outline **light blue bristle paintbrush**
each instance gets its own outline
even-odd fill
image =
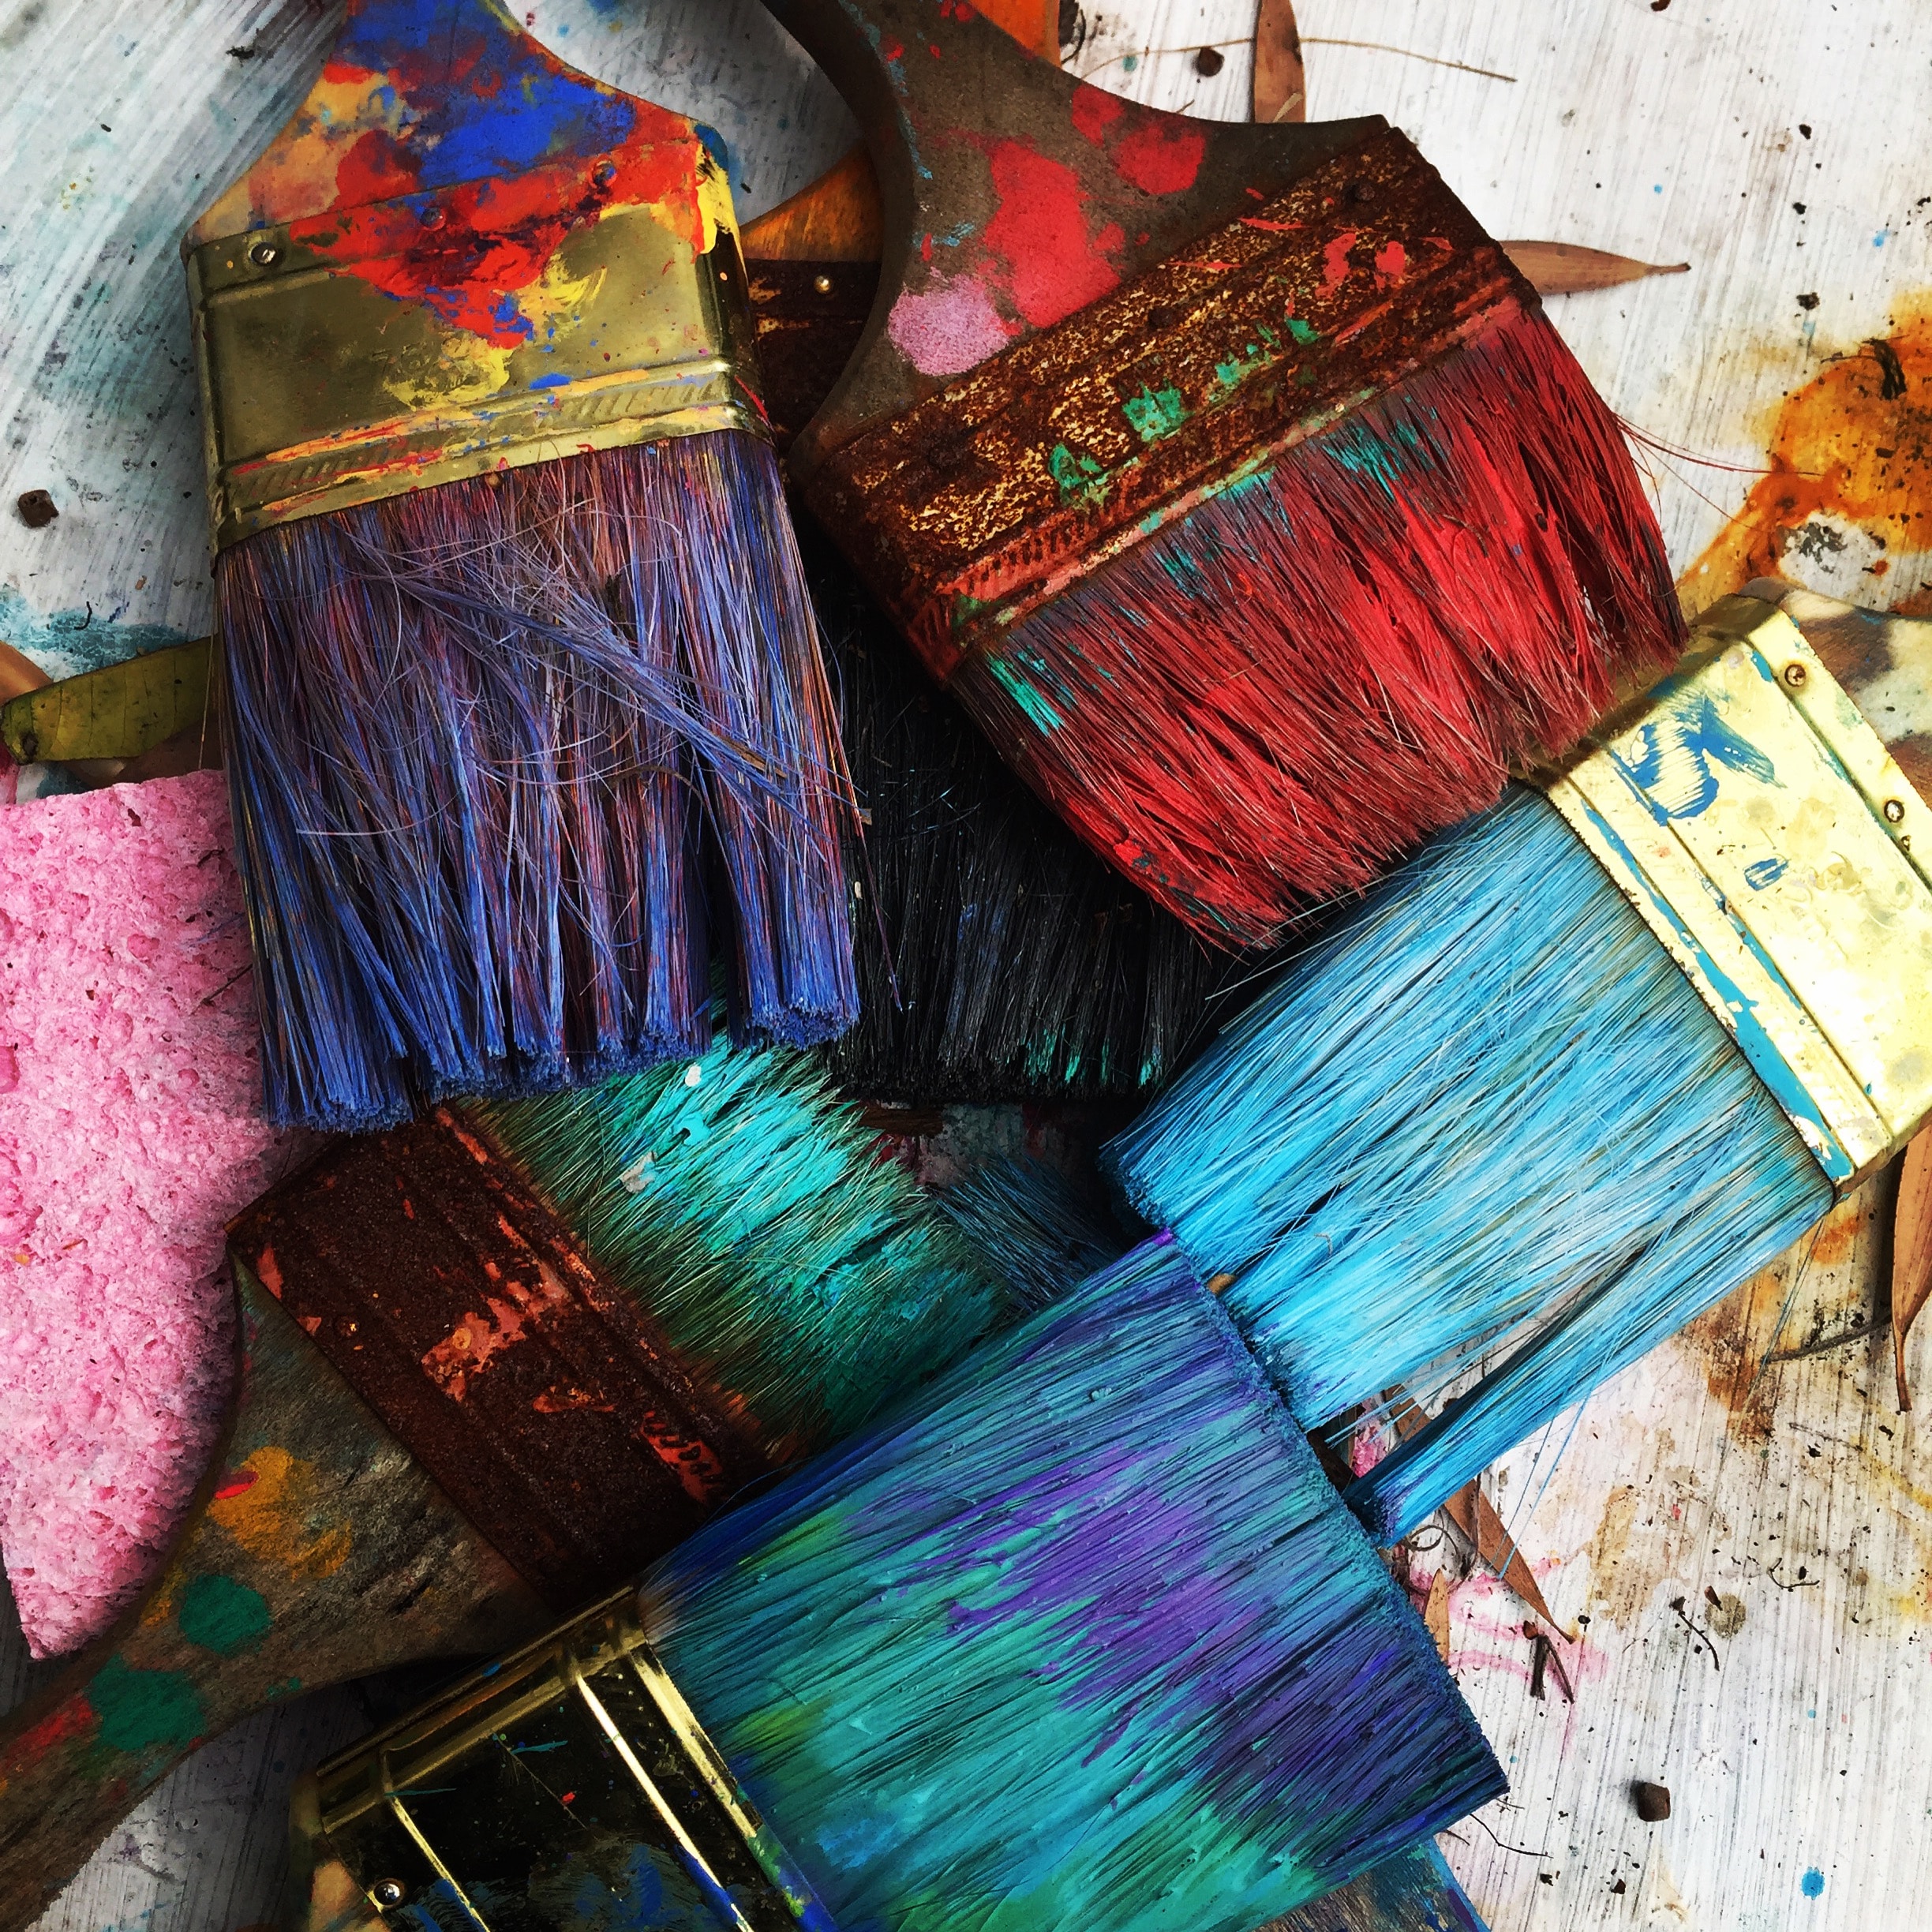
[[[696,1881],[722,1880],[748,1842],[769,1881],[749,1919],[889,1932],[1246,1932],[1378,1865],[1503,1788],[1501,1773],[1410,1604],[1326,1481],[1301,1433],[1171,1241],[1153,1241],[999,1337],[856,1437],[706,1526],[647,1572],[638,1593],[605,1606],[320,1773],[314,1817],[359,1882],[489,1897],[505,1923],[629,1923],[653,1924],[729,1791],[745,1822]],[[691,1828],[661,1851],[638,1795],[645,1774]],[[724,1758],[700,1780],[680,1767],[707,1761],[692,1719]],[[670,1716],[683,1758],[646,1746]],[[567,1898],[577,1919],[526,1909]]]
[[[1686,668],[1605,729],[1593,754],[1440,841],[1294,965],[1175,1088],[1114,1144],[1106,1158],[1136,1208],[1176,1234],[1305,1422],[1312,1425],[1397,1383],[1447,1383],[1486,1357],[1488,1372],[1348,1492],[1378,1537],[1402,1535],[1470,1476],[1778,1253],[1915,1129],[1932,1099],[1932,814],[1845,691],[1855,693],[1889,742],[1924,731],[1932,626],[1869,627],[1799,592],[1792,608],[1840,627],[1819,648],[1845,675],[1842,689],[1788,616],[1758,599],[1730,599],[1711,614]]]

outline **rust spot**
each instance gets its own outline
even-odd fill
[[[1756,483],[1743,507],[1687,573],[1683,582],[1700,607],[1762,575],[1778,574],[1787,556],[1800,578],[1807,547],[1841,542],[1830,526],[1812,523],[1822,515],[1863,529],[1885,551],[1881,563],[1894,571],[1932,548],[1932,314],[1894,309],[1894,332],[1849,350],[1777,406],[1766,443],[1770,472]],[[1932,613],[1932,585],[1893,606],[1905,615]]]
[[[1682,1332],[1683,1341],[1700,1358],[1709,1392],[1725,1406],[1728,1432],[1740,1444],[1762,1446],[1771,1438],[1777,1380],[1760,1372],[1769,1333],[1782,1305],[1785,1281],[1776,1268],[1764,1270],[1688,1324]]]

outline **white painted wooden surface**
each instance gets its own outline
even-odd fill
[[[1759,1361],[1855,1324],[1872,1299],[1880,1243],[1855,1229],[1639,1365],[1495,1472],[1494,1491],[1559,1616],[1584,1634],[1568,1661],[1578,1702],[1529,1695],[1531,1654],[1507,1602],[1477,1577],[1452,1597],[1458,1674],[1513,1773],[1514,1794],[1445,1844],[1494,1932],[1664,1926],[1716,1932],[1904,1932],[1932,1912],[1932,1447],[1892,1411],[1885,1350],[1878,1340],[1759,1368]],[[1657,464],[1661,507],[1674,560],[1688,567],[1743,500],[1782,398],[1927,294],[1923,104],[1932,75],[1932,9],[1922,0],[1301,0],[1312,117],[1381,110],[1410,131],[1492,230],[1694,263],[1690,275],[1554,302],[1556,322],[1627,420],[1724,468],[1668,457]],[[0,633],[58,673],[205,627],[208,612],[196,425],[175,236],[208,190],[256,148],[300,91],[331,17],[307,0],[0,0]],[[153,1799],[43,1923],[49,1932],[238,1932],[270,1916],[286,1782],[356,1722],[346,1694],[297,1705],[215,1747]],[[743,215],[800,185],[851,139],[844,110],[751,0],[540,0],[533,18],[553,46],[594,72],[713,121],[731,144]],[[1251,0],[1127,0],[1086,9],[1076,66],[1122,92],[1233,117],[1245,102]],[[1926,582],[1925,553],[1890,552],[1882,583],[1868,533],[1847,523],[1804,566],[1817,587],[1883,602]],[[51,488],[64,513],[49,531],[26,531],[10,504],[27,487]],[[1670,1785],[1675,1815],[1641,1825],[1627,1792],[1638,1777]],[[0,1633],[0,1693],[21,1687],[18,1638]],[[1219,43],[1226,66],[1204,77],[1194,53]]]

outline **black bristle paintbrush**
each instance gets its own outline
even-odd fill
[[[1398,1383],[1455,1395],[1347,1492],[1379,1541],[1403,1536],[1452,1491],[1786,1249],[1911,1136],[1932,1106],[1932,623],[1878,618],[1799,593],[1728,598],[1706,613],[1683,668],[1613,718],[1563,767],[1432,846],[1344,918],[1110,1148],[1108,1159],[1136,1208],[1174,1231],[1310,1427]]]
[[[254,942],[270,1115],[332,1127],[380,1125],[449,1093],[541,1088],[703,1049],[710,1036],[704,880],[713,874],[741,1031],[799,1045],[836,1035],[856,1009],[839,845],[837,732],[750,359],[751,328],[726,178],[706,129],[567,69],[527,37],[496,0],[354,0],[312,94],[264,155],[198,220],[185,242],[204,393],[231,790]]]
[[[782,1925],[784,1911],[713,1905],[731,1866],[691,1857],[716,1837],[735,1858],[762,1831],[762,1867],[790,1878],[790,1914],[809,1926],[1110,1932],[1246,1932],[1383,1862],[1503,1789],[1503,1777],[1424,1631],[1219,1309],[1166,1241],[1154,1241],[1005,1333],[859,1434],[708,1525],[625,1593],[321,1768],[299,1814],[314,1863],[347,1878],[349,1902],[399,1925],[511,1924],[533,1932],[595,1923]],[[676,1836],[666,1818],[709,1821],[742,1790],[753,1829]]]
[[[1403,138],[1378,121],[1267,128],[1208,123],[1148,110],[1064,77],[949,0],[766,0],[837,83],[867,132],[882,185],[886,252],[878,300],[854,364],[791,452],[807,502],[927,661],[1010,762],[1100,856],[1208,937],[1241,945],[1268,942],[1301,908],[1356,889],[1422,837],[1494,800],[1513,758],[1562,748],[1609,702],[1620,680],[1661,668],[1683,635],[1660,537],[1619,431],[1514,268]]]

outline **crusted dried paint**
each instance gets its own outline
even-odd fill
[[[807,500],[940,676],[1076,579],[1214,495],[1263,471],[1283,450],[1444,354],[1527,294],[1518,277],[1403,137],[1385,133],[1110,294],[1093,290],[1082,313],[1000,352],[902,414],[865,432],[828,457],[808,485]]]

